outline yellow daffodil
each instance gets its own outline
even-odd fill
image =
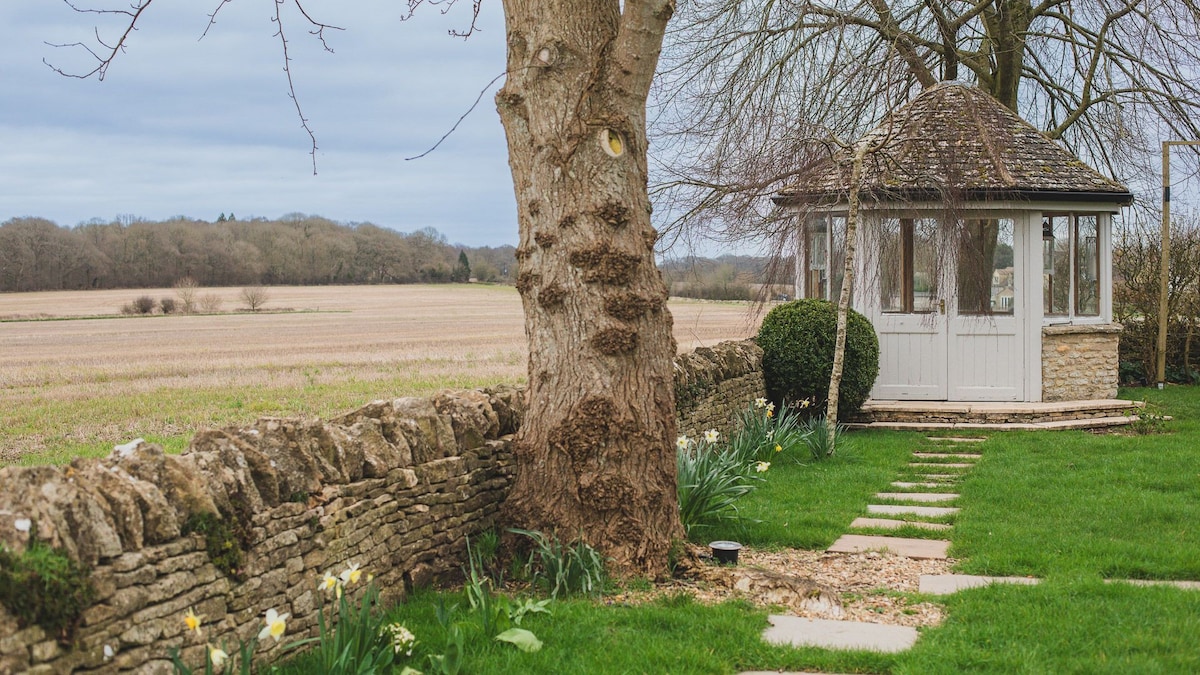
[[[704,432],[704,438],[707,443],[712,444],[717,442],[719,436],[719,432],[715,429],[711,429]]]
[[[358,582],[361,576],[362,572],[359,568],[359,565],[355,563],[349,563],[349,567],[339,575],[343,584],[350,585]]]
[[[223,670],[225,662],[228,658],[228,654],[222,649],[208,644],[208,653],[209,661],[214,669],[218,671]]]
[[[287,613],[280,614],[273,608],[267,610],[264,621],[265,624],[258,636],[260,640],[270,636],[277,642],[286,630],[286,620],[290,615]]]
[[[776,444],[774,449],[777,453],[782,451],[782,447],[780,444]]]
[[[808,399],[804,399],[800,404],[801,409],[802,408],[806,408],[810,407],[811,403],[812,402]]]
[[[185,626],[187,630],[198,632],[203,621],[205,615],[198,615],[195,613],[193,608],[189,608],[184,617]]]
[[[761,461],[756,464],[756,471],[760,473],[767,472],[770,466],[770,462]]]

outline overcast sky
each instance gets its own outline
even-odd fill
[[[224,5],[207,37],[199,39],[218,0],[156,0],[103,82],[65,78],[52,71],[42,59],[71,72],[87,72],[94,64],[83,50],[50,47],[46,43],[94,42],[94,27],[108,40],[115,39],[116,18],[75,12],[58,0],[0,0],[0,77],[5,97],[0,113],[0,219],[39,215],[65,226],[127,214],[157,220],[179,215],[214,221],[220,213],[273,218],[296,211],[346,222],[369,222],[407,232],[433,226],[452,242],[473,245],[516,244],[517,226],[503,132],[492,100],[497,82],[463,124],[436,152],[420,160],[404,161],[432,146],[473,103],[481,90],[504,69],[503,25],[499,2],[485,2],[476,35],[465,41],[446,34],[469,21],[469,0],[446,16],[426,6],[412,21],[400,22],[406,3],[393,0],[309,0],[303,4],[316,19],[345,28],[325,35],[334,53],[324,53],[292,6],[284,14],[297,94],[318,140],[317,175],[313,175],[309,141],[289,98],[271,0],[237,0]],[[128,8],[131,0],[76,0],[79,7]]]

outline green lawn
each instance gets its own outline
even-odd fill
[[[481,637],[468,643],[463,673],[734,673],[744,670],[803,670],[848,673],[1200,673],[1200,591],[1104,583],[1104,578],[1200,579],[1200,389],[1174,389],[1124,392],[1130,398],[1148,397],[1174,418],[1159,435],[1121,435],[1080,432],[993,433],[987,442],[970,446],[984,458],[965,475],[951,538],[963,572],[1044,577],[1039,586],[992,586],[943,597],[947,617],[941,626],[925,629],[915,648],[897,655],[772,647],[761,642],[767,611],[739,603],[705,606],[679,596],[636,607],[605,598],[556,601],[553,616],[531,616],[526,624],[546,645],[531,655]],[[850,445],[826,462],[800,464],[776,456],[764,486],[743,501],[741,511],[752,523],[703,533],[704,537],[732,537],[758,547],[825,548],[893,480],[910,475],[907,466],[911,451],[933,447],[921,434],[871,432],[849,435]],[[420,593],[392,611],[421,641],[420,651],[437,653],[445,633],[434,617],[434,598],[462,602],[457,594]],[[412,664],[423,671],[429,664],[423,660]]]

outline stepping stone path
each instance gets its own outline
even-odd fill
[[[958,493],[915,491],[950,487],[965,473],[939,473],[948,468],[969,469],[983,456],[977,453],[923,451],[914,453],[914,461],[908,465],[921,472],[915,480],[895,481],[890,486],[905,492],[882,492],[875,495],[879,501],[908,502],[913,504],[869,504],[867,514],[890,516],[894,518],[860,517],[850,524],[852,529],[886,529],[913,528],[931,531],[944,531],[952,528],[950,524],[902,519],[906,517],[934,518],[955,515],[960,509],[946,506],[927,506],[922,504],[949,502],[959,497]],[[832,649],[895,652],[906,650],[914,644],[918,635],[915,628],[860,622],[802,618],[793,616],[773,615],[768,618],[772,625],[764,634],[764,640],[771,643]],[[839,538],[826,552],[833,553],[860,553],[872,551],[885,551],[915,559],[945,559],[950,542],[945,540],[880,536],[849,533]],[[987,439],[979,438],[929,438],[935,442],[976,443]]]
[[[910,504],[869,504],[867,514],[894,518],[859,517],[850,524],[852,529],[896,529],[908,527],[933,531],[950,530],[952,525],[918,520],[902,520],[904,516],[929,518],[944,517],[958,513],[958,508],[943,506],[924,506],[920,504],[947,502],[960,497],[956,492],[917,492],[916,489],[951,488],[966,472],[947,474],[939,471],[949,468],[969,470],[983,456],[979,453],[923,451],[913,453],[915,461],[908,465],[917,476],[914,480],[895,481],[890,485],[894,488],[915,491],[878,493],[874,496],[879,500],[914,502]],[[794,616],[770,615],[771,627],[764,632],[763,639],[769,643],[839,650],[864,650],[890,653],[908,650],[917,640],[918,634],[915,628],[861,622],[803,618]],[[946,559],[950,542],[945,540],[880,536],[849,533],[841,537],[827,549],[827,553],[857,553],[883,551],[916,559]],[[946,575],[920,575],[919,592],[933,595],[943,595],[991,584],[1036,585],[1040,579],[1028,577],[999,577],[950,574]],[[1200,590],[1200,581],[1181,581],[1107,580],[1112,583],[1125,583],[1141,585],[1170,585],[1179,588]],[[927,437],[931,441],[953,445],[984,442],[985,438],[971,437]],[[744,672],[739,675],[766,675],[766,672]]]
[[[841,536],[827,551],[832,552],[864,552],[878,550],[916,559],[946,559],[949,541],[932,539],[892,537],[851,533]],[[926,473],[918,474],[917,480],[892,482],[892,487],[904,489],[950,487],[965,474],[937,473],[948,468],[969,469],[982,458],[982,454],[949,449],[945,451],[915,451],[913,456],[916,461],[909,463],[909,467]],[[908,516],[932,518],[949,516],[958,513],[958,508],[921,505],[953,501],[961,495],[951,492],[908,492],[881,492],[874,496],[881,501],[908,502],[913,504],[869,504],[867,510],[869,515]],[[850,526],[856,529],[898,529],[906,527],[942,531],[950,529],[949,524],[889,518],[858,518]],[[930,437],[930,441],[955,443],[975,443],[985,439],[963,438],[941,439]]]

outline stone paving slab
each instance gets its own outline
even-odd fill
[[[826,552],[855,553],[885,550],[897,555],[915,559],[946,559],[950,541],[948,541],[879,536],[846,534],[841,536]]]
[[[1183,581],[1161,580],[1127,579],[1106,579],[1105,583],[1122,583],[1140,586],[1168,586],[1186,590],[1200,590],[1200,581]]]
[[[1001,577],[958,574],[948,575],[921,575],[919,579],[919,591],[926,594],[939,595],[947,595],[962,590],[981,587],[996,583],[1009,584],[1035,585],[1039,583],[1040,579],[1029,577]]]
[[[940,462],[936,463],[916,462],[910,462],[907,466],[917,468],[971,468],[975,466],[974,463],[950,463]]]
[[[917,528],[931,530],[948,530],[952,528],[952,525],[941,523],[933,523],[917,521],[907,521],[891,519],[869,518],[858,517],[850,525],[851,528],[872,528],[897,529],[906,526],[911,526]]]
[[[955,437],[945,436],[941,437],[933,436],[927,436],[926,439],[934,442],[959,443],[975,443],[987,441],[987,437]]]
[[[934,517],[950,515],[958,513],[960,509],[955,507],[938,507],[916,506],[894,505],[867,505],[867,512],[870,514],[885,515],[914,515],[930,517]]]
[[[966,474],[924,474],[919,477],[930,479],[938,479],[943,480],[958,479],[964,476]]]
[[[914,452],[912,456],[919,458],[950,458],[973,459],[981,459],[983,455],[976,453],[962,453],[940,452]]]
[[[929,488],[942,487],[946,485],[945,483],[935,482],[916,482],[894,481],[889,485],[899,488]]]
[[[918,638],[918,631],[912,627],[845,621],[813,619],[782,615],[770,615],[768,619],[772,625],[763,633],[763,639],[769,643],[779,645],[806,646],[839,650],[862,650],[889,653],[901,652],[911,648]]]
[[[960,495],[955,493],[932,493],[910,492],[889,492],[885,493],[877,493],[874,498],[929,503],[951,501],[960,497]]]

